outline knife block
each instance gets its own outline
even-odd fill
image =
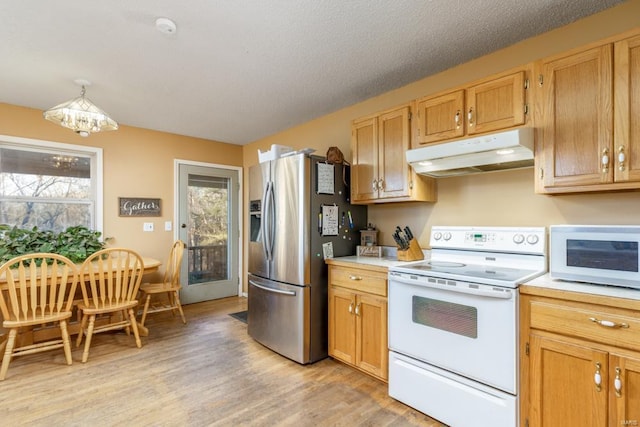
[[[415,261],[424,259],[424,255],[422,250],[415,238],[410,241],[409,249],[403,250],[398,249],[397,254],[397,259],[400,261]]]

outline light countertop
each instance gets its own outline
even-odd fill
[[[388,269],[391,267],[416,261],[399,261],[397,258],[397,248],[383,246],[382,257],[351,256],[347,256],[328,259],[324,260],[328,264],[348,266],[355,264],[362,266],[368,266]],[[430,258],[430,251],[426,250],[423,250],[426,260]]]
[[[546,289],[580,293],[592,295],[631,299],[636,300],[640,300],[640,289],[635,289],[623,287],[574,282],[554,279],[548,273],[523,284],[526,287],[536,287]]]

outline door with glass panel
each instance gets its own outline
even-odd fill
[[[183,261],[181,274],[183,287],[181,294],[182,302],[186,304],[238,295],[239,290],[238,253],[239,227],[239,170],[186,164],[178,164],[178,190],[179,208],[177,224],[180,237],[187,245]]]

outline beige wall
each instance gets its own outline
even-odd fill
[[[242,167],[242,148],[239,146],[126,126],[121,126],[118,131],[93,134],[87,138],[83,138],[66,129],[44,120],[41,111],[0,103],[0,135],[6,135],[102,148],[104,169],[104,236],[115,238],[111,245],[130,247],[144,255],[165,261],[174,237],[174,232],[164,231],[164,221],[174,221],[174,159],[186,160]],[[161,198],[163,216],[139,218],[118,217],[118,197],[140,197]],[[154,232],[142,232],[143,222],[154,222]]]
[[[640,193],[626,192],[617,193],[549,196],[534,194],[533,168],[521,170],[443,179],[438,180],[438,203],[409,203],[376,205],[369,208],[369,220],[380,229],[379,240],[383,245],[394,245],[391,235],[396,225],[410,225],[423,247],[427,247],[429,228],[434,225],[546,226],[559,223],[640,224]],[[320,154],[324,154],[329,146],[336,145],[350,158],[350,121],[430,94],[444,90],[551,55],[584,45],[640,26],[640,0],[632,0],[619,6],[456,67],[277,134],[244,147],[244,165],[248,166],[257,163],[257,149],[267,150],[271,143],[290,145],[295,148],[312,147]]]

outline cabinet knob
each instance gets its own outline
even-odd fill
[[[621,391],[622,389],[622,381],[620,377],[621,371],[620,367],[616,367],[615,370],[616,373],[614,381],[614,385],[616,397],[620,398],[622,395]]]
[[[607,320],[603,320],[592,317],[589,318],[590,321],[598,324],[601,326],[611,328],[629,328],[628,324],[623,322],[619,323]]]
[[[620,146],[618,150],[618,167],[619,171],[624,171],[625,169],[625,163],[626,157],[624,151],[624,146]]]
[[[601,160],[602,166],[602,173],[604,174],[608,173],[609,165],[609,151],[606,147],[602,152]]]

